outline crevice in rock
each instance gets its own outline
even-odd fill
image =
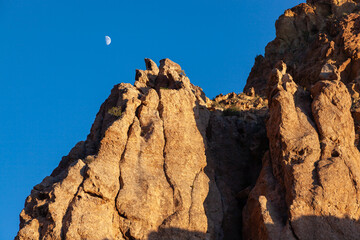
[[[124,149],[120,158],[119,163],[119,190],[115,199],[115,203],[116,201],[120,191],[123,187],[124,186],[124,182],[121,176],[121,162],[123,162],[125,157],[125,154],[127,149],[130,133],[130,131],[135,121],[136,116],[135,116],[132,123],[129,126],[127,133],[127,141],[124,147]],[[140,106],[137,108],[138,109]]]
[[[224,211],[225,207],[223,194],[220,193],[220,197],[222,206],[221,205],[222,213],[225,214],[225,209]],[[214,180],[217,188],[219,189],[220,187],[218,184],[217,176],[215,173]],[[224,219],[223,220],[224,222]]]
[[[339,157],[340,155],[340,153],[335,149],[333,149],[331,153],[331,157]]]
[[[162,94],[158,93],[159,97],[159,103],[158,108],[159,116],[162,122],[164,140],[163,155],[163,161],[164,159],[163,168],[164,174],[167,181],[173,192],[173,197],[174,209],[172,214],[165,218],[159,227],[164,226],[168,220],[169,220],[178,213],[178,211],[182,206],[182,200],[181,195],[180,193],[171,179],[167,172],[166,153],[165,148],[166,150],[166,146],[167,140],[165,130],[165,126],[163,118],[163,107],[161,101],[161,95]]]
[[[103,199],[103,196],[99,194],[93,192],[85,191],[83,192],[93,197]]]
[[[130,125],[127,132],[127,141],[124,147],[124,149],[120,158],[119,165],[119,190],[115,198],[115,204],[116,206],[116,201],[118,197],[120,190],[123,188],[124,184],[123,180],[121,176],[121,162],[124,161],[124,157],[125,155],[128,142],[130,133],[130,130],[133,124],[134,124],[134,119],[132,124],[130,124]],[[119,214],[121,213],[118,210]],[[118,211],[117,207],[116,208]]]
[[[204,170],[202,169],[197,173],[196,173],[195,177],[191,186],[191,192],[190,197],[191,195],[191,201],[188,214],[189,216],[188,222],[188,226],[190,226],[191,220],[191,212],[193,205],[193,197],[194,187],[195,183],[198,178],[199,174]]]
[[[119,163],[119,189],[116,196],[114,201],[115,209],[118,214],[120,218],[127,219],[128,219],[126,215],[121,213],[117,206],[117,201],[119,194],[121,190],[124,186],[124,182],[121,175],[121,162],[124,161],[124,158],[129,139],[130,131],[135,121],[136,116],[135,116],[133,121],[130,125],[127,132],[127,141],[124,147],[124,149],[120,158]],[[122,228],[120,226],[119,230],[123,237],[124,238],[126,238]]]
[[[323,188],[323,186],[320,179],[319,173],[319,169],[318,165],[322,158],[324,150],[323,145],[321,139],[320,132],[318,127],[318,123],[315,119],[314,112],[312,108],[312,107],[311,107],[310,112],[307,114],[309,119],[311,119],[312,123],[312,126],[316,132],[319,145],[318,147],[320,150],[320,152],[319,159],[314,162],[314,167],[312,173],[312,177],[313,181],[312,186],[313,184],[313,189],[311,190],[315,190],[316,186]],[[313,102],[313,97],[311,94],[311,106],[312,106]]]
[[[289,219],[289,227],[293,235],[296,240],[300,240],[300,239],[296,234],[294,229],[292,225],[292,223]]]
[[[314,164],[314,168],[312,172],[313,183],[312,183],[314,187],[313,186],[313,191],[316,186],[319,186],[323,188],[323,187],[320,180],[319,173],[318,165],[320,160],[317,160]]]
[[[135,240],[137,239],[132,236],[131,235],[130,230],[128,230],[128,232],[127,230],[125,234],[123,234],[123,235],[126,240]]]
[[[80,190],[83,186],[85,179],[86,181],[86,177],[84,174],[80,174],[83,176],[83,179],[80,185],[79,185],[77,190],[73,198],[70,202],[68,206],[62,219],[62,223],[60,236],[61,240],[66,240],[66,236],[68,229],[66,228],[65,227],[67,220],[67,216],[71,214],[72,206],[73,205]],[[86,165],[79,171],[83,171],[83,173],[86,171],[87,167],[87,165]],[[68,220],[71,220],[71,216],[69,216],[70,219]]]
[[[349,177],[356,192],[356,195],[357,197],[359,195],[359,191],[358,186],[351,169],[350,168],[346,162],[346,159],[344,159],[344,163],[345,165],[348,169],[349,173]],[[356,200],[357,206],[359,206],[359,199],[356,197]]]
[[[211,141],[212,137],[212,125],[210,123],[210,118],[211,118],[210,116],[206,129],[206,137],[205,135],[206,139],[206,143],[209,143]],[[208,148],[207,144],[205,144],[205,148]]]

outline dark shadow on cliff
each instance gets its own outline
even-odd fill
[[[203,137],[207,162],[207,166],[204,170],[209,179],[209,193],[204,203],[204,207],[208,222],[208,234],[215,237],[214,239],[242,239],[242,210],[246,203],[249,193],[255,184],[260,172],[263,155],[268,148],[268,142],[266,134],[265,120],[267,113],[262,117],[256,118],[261,113],[256,110],[231,112],[211,111],[209,120],[206,129],[204,129],[203,115],[209,114],[209,110],[197,103],[194,112],[197,126]]]
[[[147,240],[182,240],[189,239],[193,240],[210,239],[209,236],[207,237],[208,234],[196,231],[191,231],[178,228],[165,228],[167,229],[162,229],[156,232],[151,232],[148,236]]]
[[[349,218],[340,218],[332,216],[303,216],[298,219],[293,221],[290,223],[288,222],[290,232],[295,238],[300,240],[305,239],[328,240],[351,240],[360,239],[360,221],[355,221]],[[270,232],[276,233],[287,227],[285,226],[276,226],[273,224],[266,224],[266,228],[271,230]],[[261,227],[260,226],[256,226],[257,230]]]
[[[360,222],[351,220],[350,218],[340,218],[329,216],[304,216],[292,222],[289,230],[291,235],[296,239],[300,240],[305,239],[328,240],[351,240],[360,239]],[[189,239],[194,240],[199,239],[212,239],[209,233],[204,233],[195,231],[191,231],[177,228],[167,228],[152,232],[148,236],[147,240],[180,240]],[[281,231],[287,226],[276,226],[273,224],[266,224],[267,232],[272,232],[281,237],[289,237],[286,232]],[[264,235],[260,233],[261,225],[253,226],[252,231],[256,231],[257,237],[253,238],[249,237],[248,239],[262,239],[264,240],[271,236],[264,234]],[[232,239],[230,238],[224,237],[223,239]]]

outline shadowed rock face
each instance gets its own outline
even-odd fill
[[[60,163],[51,175],[33,189],[21,214],[20,230],[16,239],[223,239],[240,239],[241,235],[242,208],[260,170],[262,153],[267,149],[264,120],[267,111],[262,109],[262,114],[250,113],[249,109],[239,108],[236,114],[225,115],[221,109],[217,110],[211,107],[214,103],[206,97],[200,88],[191,84],[179,65],[167,59],[160,61],[160,69],[151,59],[145,59],[147,70],[137,70],[135,84],[120,84],[114,87],[109,97],[101,107],[86,141],[78,143]],[[245,102],[252,100],[259,101],[258,97],[247,96]],[[235,103],[240,100],[234,97]]]

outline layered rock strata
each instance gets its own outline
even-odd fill
[[[147,71],[137,70],[135,84],[119,84],[114,87],[109,97],[101,107],[86,141],[78,143],[60,163],[53,173],[34,188],[26,200],[25,207],[21,214],[20,231],[15,239],[192,239],[240,239],[241,235],[242,208],[259,172],[262,154],[267,148],[267,141],[265,136],[264,119],[266,115],[266,104],[262,101],[262,114],[258,115],[245,109],[240,109],[232,114],[225,115],[222,109],[215,109],[211,106],[217,102],[208,100],[200,88],[191,84],[179,65],[167,59],[161,60],[159,69],[151,59],[145,59]],[[259,97],[248,97],[249,100],[258,101]]]

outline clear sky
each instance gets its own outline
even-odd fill
[[[0,222],[0,239],[12,239],[18,230],[19,214],[33,186],[37,184],[57,166],[62,156],[66,155],[77,142],[85,139],[101,103],[107,98],[113,85],[122,82],[134,83],[135,69],[145,69],[143,58],[150,58],[157,62],[163,58],[169,58],[180,64],[192,82],[202,87],[210,99],[220,93],[241,92],[253,64],[256,55],[263,54],[266,44],[275,37],[275,21],[284,10],[304,1],[274,0],[251,1],[237,0],[184,0],[180,1],[106,0],[31,0],[0,0],[0,83],[0,194],[1,217]],[[105,35],[109,35],[113,41],[108,47],[105,43]]]

